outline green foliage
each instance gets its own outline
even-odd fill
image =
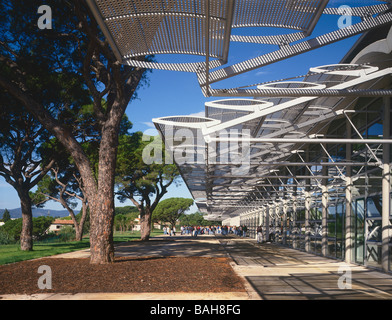
[[[3,226],[0,227],[0,231],[8,235],[8,237],[16,240],[16,241],[20,239],[20,235],[22,231],[22,219],[20,218],[18,219],[10,220],[6,222]]]
[[[0,227],[0,245],[7,245],[15,242],[15,239],[12,237]]]
[[[11,220],[11,217],[9,212],[6,208],[4,212],[3,211],[3,216],[2,218],[3,222],[7,222],[7,221]]]
[[[54,220],[54,217],[42,216],[41,217],[33,218],[33,237],[35,237],[37,239],[42,239],[45,235],[46,234],[48,229]]]
[[[144,141],[142,132],[135,132],[137,133],[119,136],[119,142],[116,172],[116,178],[117,194],[121,202],[131,198],[140,197],[141,202],[150,203],[150,197],[153,195],[160,198],[167,192],[167,188],[172,182],[177,181],[180,175],[176,165],[172,164],[158,163],[147,164],[143,158],[143,153],[147,145],[151,143],[150,141]],[[163,145],[161,150],[164,150]]]
[[[115,210],[115,215],[121,214],[123,215],[134,216],[136,219],[139,214],[139,212],[137,208],[133,206],[125,206],[121,207],[116,207]]]
[[[211,221],[205,220],[203,214],[199,212],[195,212],[195,213],[183,215],[179,220],[181,225],[194,226],[203,226],[218,225],[222,225],[221,221]]]
[[[169,198],[164,200],[163,200],[158,204],[153,213],[153,219],[156,221],[169,222],[174,227],[176,223],[193,204],[193,200],[184,198]]]
[[[130,230],[132,230],[135,224],[135,220],[139,215],[139,211],[136,207],[132,206],[125,206],[123,207],[116,207],[115,210],[115,215],[114,220],[115,230],[123,232]]]
[[[74,241],[76,236],[75,229],[71,226],[65,226],[60,229],[58,233],[59,241],[62,242],[67,242]]]
[[[115,215],[114,223],[116,228],[116,229],[122,232],[130,230],[133,227],[134,223],[133,219],[130,217],[125,215],[119,214]]]
[[[22,231],[22,218],[18,218],[20,219],[8,220],[4,225],[0,227],[1,232],[6,234],[9,239],[20,240],[20,235]],[[45,235],[54,218],[50,217],[42,216],[41,217],[33,218],[33,231],[32,236],[37,239],[42,239]]]

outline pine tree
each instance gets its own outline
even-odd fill
[[[11,217],[9,212],[6,208],[5,211],[3,213],[3,219],[2,217],[3,222],[7,222],[7,221],[11,220]]]

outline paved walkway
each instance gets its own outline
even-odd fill
[[[231,257],[233,269],[245,280],[247,292],[219,293],[183,293],[175,294],[171,293],[95,294],[84,294],[72,295],[62,294],[23,296],[7,295],[0,298],[5,299],[65,299],[69,300],[94,299],[165,300],[270,300],[275,299],[284,300],[317,299],[392,299],[392,275],[354,265],[347,265],[340,261],[325,258],[272,244],[257,244],[254,240],[235,237],[227,237],[201,236],[197,238],[192,238],[188,236],[171,236],[152,238],[148,243],[137,241],[124,243],[116,247],[116,256],[184,256]],[[82,251],[54,256],[68,258],[89,257],[89,250]],[[345,277],[350,277],[351,283],[347,281]]]
[[[345,299],[355,300],[360,299],[392,299],[392,275],[380,272],[360,266],[345,263],[341,261],[326,258],[273,244],[257,244],[254,240],[222,239],[220,241],[234,262],[234,269],[243,276],[257,293],[261,299],[269,300],[276,299],[282,300]]]

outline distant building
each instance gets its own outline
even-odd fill
[[[71,226],[73,227],[74,225],[72,220],[63,220],[57,219],[53,221],[49,228],[49,232],[57,232],[62,228],[66,226]]]
[[[141,230],[140,219],[140,214],[139,217],[134,220],[135,223],[133,227],[133,230],[139,231]],[[153,225],[153,229],[162,229],[162,225],[158,223],[154,222]]]

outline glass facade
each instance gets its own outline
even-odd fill
[[[355,201],[354,220],[354,230],[355,234],[354,249],[355,255],[353,261],[360,264],[364,264],[364,243],[365,235],[364,237],[365,223],[365,199],[358,199]]]
[[[330,178],[316,179],[312,177],[302,180],[303,187],[298,187],[296,211],[291,207],[284,222],[282,210],[270,209],[270,232],[275,234],[275,241],[296,249],[341,260],[346,260],[346,240],[350,237],[350,261],[359,264],[383,270],[383,253],[382,224],[383,202],[382,196],[383,184],[383,170],[380,164],[383,159],[383,144],[365,144],[357,143],[350,145],[325,145],[324,150],[318,144],[310,145],[306,151],[306,161],[314,163],[330,162],[328,166],[311,168],[314,175],[327,176]],[[377,98],[362,98],[357,101],[355,112],[350,113],[348,119],[343,117],[332,122],[326,132],[326,137],[346,137],[356,139],[378,139],[383,136],[385,130],[383,126],[383,99]],[[301,176],[309,175],[309,166],[298,166],[290,170]],[[322,183],[326,186],[328,193],[327,205],[323,214]],[[389,246],[387,252],[389,265],[388,270],[392,269],[392,240],[389,236]],[[311,199],[309,213],[306,209],[305,197],[307,190],[311,190]],[[340,162],[353,162],[353,165],[335,166],[331,163]],[[304,157],[300,158],[293,156],[290,160],[294,162],[305,161]],[[349,188],[342,176],[347,176],[352,178]],[[390,223],[392,226],[392,208],[390,208]],[[348,217],[351,226],[346,226]],[[388,202],[392,202],[392,195]]]
[[[328,230],[328,245],[327,256],[340,259],[344,259],[345,253],[345,204],[341,202],[329,205],[328,208],[327,228]]]
[[[310,225],[310,252],[317,254],[322,254],[322,245],[321,247],[322,241],[322,211],[321,207],[313,207],[310,211],[310,215],[309,219]]]
[[[365,258],[366,265],[381,268],[382,248],[382,210],[382,201],[381,196],[377,195],[378,196],[368,197],[366,203],[365,235],[366,246],[365,250],[366,254],[365,253],[366,260]]]

